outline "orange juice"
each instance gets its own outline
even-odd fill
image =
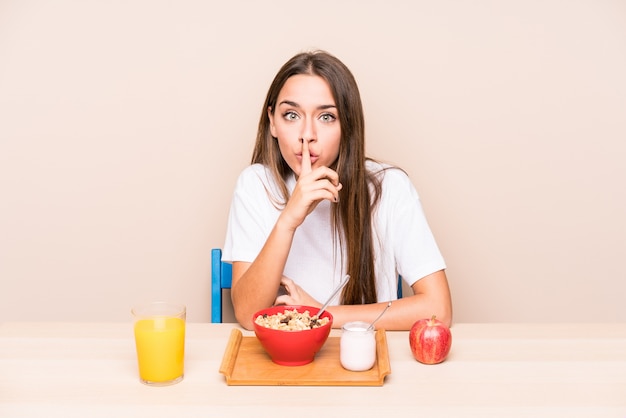
[[[173,317],[154,317],[156,318],[141,319],[137,320],[134,327],[140,379],[147,383],[170,383],[183,377],[184,371],[184,355],[185,323],[184,319]]]

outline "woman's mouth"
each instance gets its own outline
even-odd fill
[[[315,154],[310,153],[309,156],[312,165],[313,164],[319,159],[319,156]],[[302,155],[303,154],[299,153],[296,155],[299,161],[302,162]]]

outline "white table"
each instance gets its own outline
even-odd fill
[[[0,418],[34,417],[227,417],[234,416],[257,417],[279,416],[290,417],[444,417],[465,416],[488,417],[626,417],[626,324],[563,324],[545,325],[523,324],[455,324],[452,329],[453,341],[451,353],[445,363],[429,366],[415,362],[410,352],[407,332],[387,332],[391,372],[381,387],[360,387],[228,386],[219,368],[233,324],[189,323],[187,327],[185,378],[180,384],[166,387],[148,387],[138,382],[132,326],[124,323],[13,323],[0,323]]]

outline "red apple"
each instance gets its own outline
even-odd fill
[[[449,328],[442,322],[436,319],[435,314],[429,319],[421,319],[414,323],[410,330],[409,337],[409,341],[412,353],[415,359],[420,362],[426,364],[435,364],[443,362],[446,358],[451,348],[452,338]]]

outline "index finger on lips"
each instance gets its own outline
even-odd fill
[[[302,152],[301,173],[299,174],[304,175],[310,173],[312,170],[310,154],[309,149],[308,141],[303,139],[302,142]]]

